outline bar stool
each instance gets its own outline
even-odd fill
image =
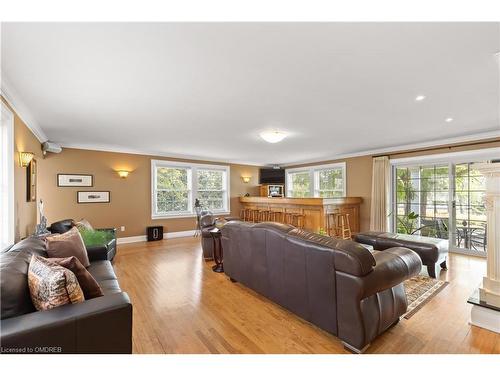
[[[286,224],[293,225],[293,213],[288,212],[284,212],[283,215],[283,223]]]
[[[256,223],[258,222],[259,218],[259,209],[255,208],[251,208],[250,211],[249,221]]]
[[[351,234],[352,236],[351,229],[349,219],[349,214],[339,212],[331,212],[327,214],[327,232],[329,236],[342,239],[351,239]]]
[[[338,219],[338,215],[340,214],[340,210],[338,209],[334,209],[330,211],[329,211],[325,214],[326,218],[325,222],[326,224],[326,231],[328,236],[333,237],[337,237],[336,228],[339,226],[337,225]]]
[[[270,214],[269,220],[275,222],[284,223],[284,219],[285,215],[284,209],[280,208],[282,209],[271,209]]]
[[[258,221],[261,222],[266,221],[270,221],[270,215],[271,211],[268,209],[260,209],[258,215]]]
[[[300,229],[303,229],[304,227],[304,222],[305,216],[304,214],[300,214],[294,213],[292,214],[291,215],[291,225],[292,225]]]

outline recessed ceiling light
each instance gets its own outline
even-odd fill
[[[445,122],[449,123],[453,121],[453,118],[449,117],[445,119]]]
[[[268,131],[264,131],[259,134],[261,138],[270,143],[276,143],[282,141],[287,135],[287,134],[281,131],[275,130],[270,130]]]
[[[423,95],[419,95],[415,97],[415,101],[422,101],[427,97]]]

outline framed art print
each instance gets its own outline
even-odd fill
[[[78,191],[77,194],[77,203],[109,203],[110,201],[110,191]]]
[[[93,187],[93,175],[79,174],[57,174],[57,187]]]

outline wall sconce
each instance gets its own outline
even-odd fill
[[[30,152],[19,152],[19,162],[21,167],[27,167],[33,158],[34,156],[34,154]]]
[[[241,177],[244,183],[249,183],[251,179],[251,176],[243,176]]]
[[[129,171],[124,170],[121,170],[117,171],[117,172],[120,178],[124,178],[128,177],[129,173]]]

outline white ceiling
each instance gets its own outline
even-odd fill
[[[65,145],[97,149],[118,150],[253,164],[285,164],[332,159],[336,156],[423,142],[445,142],[453,137],[482,138],[485,132],[499,131],[499,66],[493,54],[500,51],[500,23],[226,23],[11,23],[2,25],[2,75],[5,91],[24,105],[49,139]],[[258,138],[259,131],[275,127],[291,135],[279,144],[269,144]],[[414,99],[419,94],[426,95],[426,100],[417,103]],[[446,117],[454,117],[453,123],[444,122]]]

